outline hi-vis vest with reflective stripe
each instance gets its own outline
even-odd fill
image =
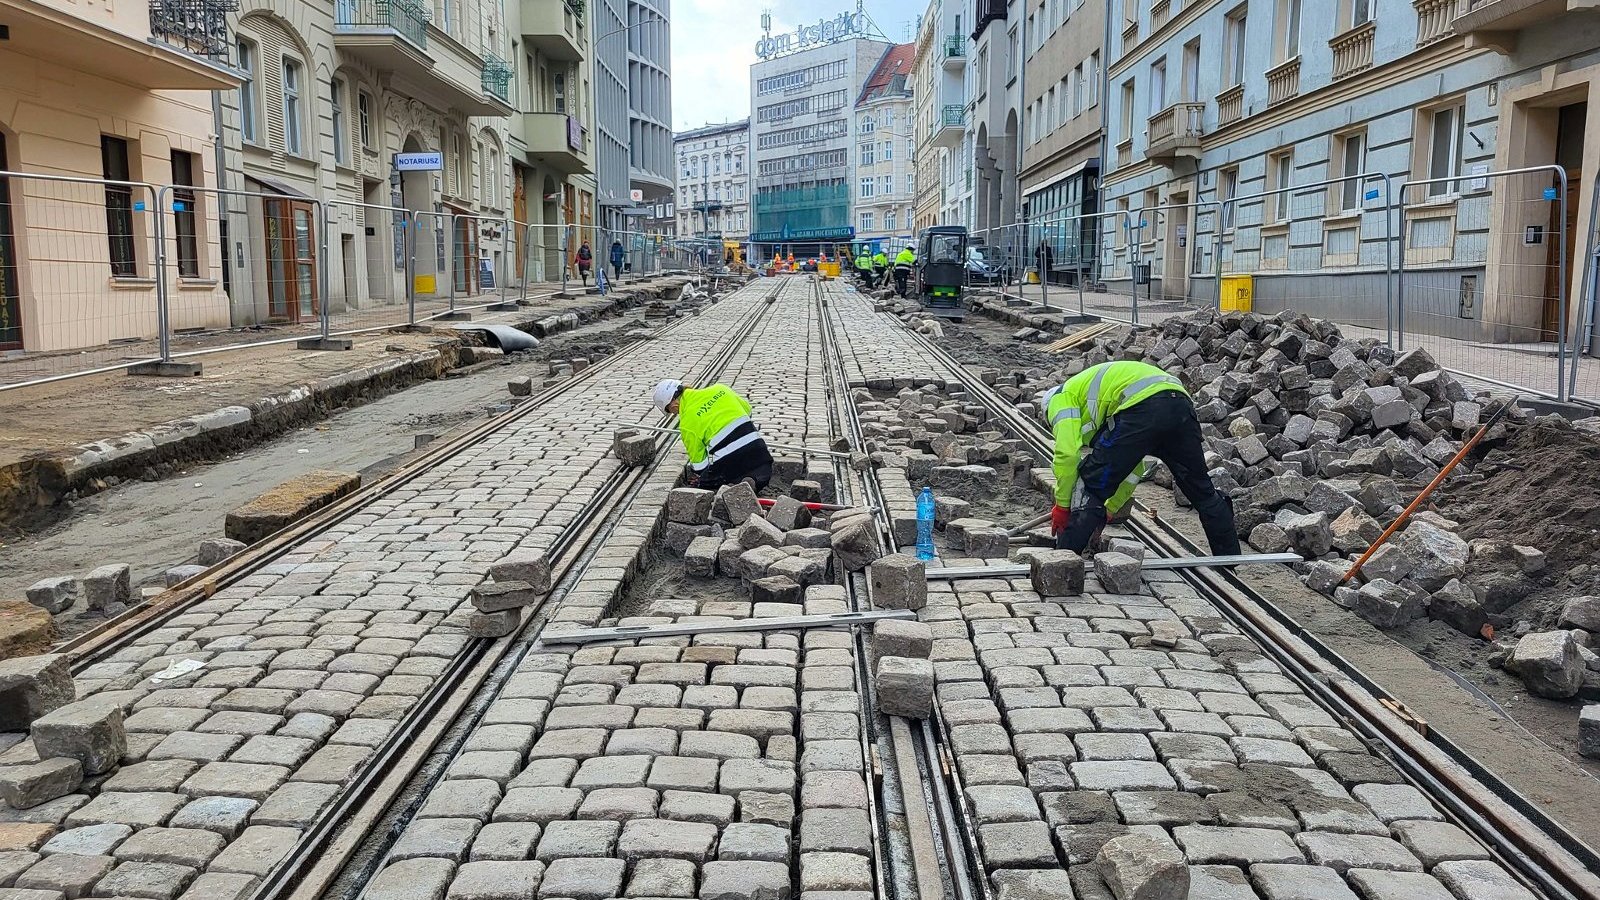
[[[1075,492],[1080,452],[1091,443],[1095,436],[1118,411],[1132,406],[1155,394],[1173,390],[1188,395],[1179,380],[1153,365],[1136,361],[1114,361],[1093,366],[1071,378],[1049,398],[1045,414],[1054,438],[1053,471],[1056,479],[1055,502],[1064,507],[1082,506],[1082,492]],[[1106,505],[1113,513],[1126,503],[1145,468],[1142,463]]]
[[[895,259],[896,266],[903,265],[911,266],[915,264],[915,252],[908,248],[904,248],[898,253]]]
[[[726,385],[714,384],[704,388],[686,388],[680,398],[678,427],[691,467],[697,471],[705,469],[719,457],[762,438],[759,431],[753,430],[727,443],[723,443],[728,436],[742,425],[752,424],[750,417],[752,410],[751,404]]]

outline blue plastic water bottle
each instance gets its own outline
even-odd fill
[[[931,560],[935,558],[933,535],[935,520],[935,502],[931,487],[924,486],[918,495],[917,502],[917,559],[922,560]]]

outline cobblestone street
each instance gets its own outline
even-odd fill
[[[1251,639],[1197,578],[1137,564],[1159,553],[1130,529],[1107,535],[1137,560],[1130,569],[998,539],[998,552],[951,551],[943,561],[879,555],[915,541],[916,461],[954,452],[956,435],[993,455],[936,465],[1024,489],[1049,473],[982,390],[894,316],[840,281],[759,278],[682,318],[398,482],[74,672],[77,702],[0,737],[0,900],[276,900],[325,887],[278,880],[329,814],[347,805],[392,816],[393,833],[351,833],[312,849],[371,847],[366,875],[342,874],[368,900],[877,900],[973,896],[994,900],[1558,900],[1514,874],[1504,857],[1283,665],[1284,652]],[[749,397],[757,425],[775,448],[773,494],[853,507],[806,511],[789,498],[733,515],[734,492],[682,491],[684,448],[668,437],[643,467],[625,467],[612,437],[618,425],[659,423],[649,392],[657,380],[705,375]],[[427,731],[411,711],[478,654],[505,665],[463,709],[445,743],[417,747],[415,792],[356,792],[367,769]],[[656,596],[630,618],[617,611],[651,551],[739,578],[743,598]],[[928,722],[936,752],[918,773],[884,761],[915,756],[895,736],[919,669],[930,665]],[[717,631],[757,620],[867,611],[903,610],[903,623]],[[24,803],[57,778],[51,733],[92,757],[70,794]],[[699,626],[700,633],[571,644],[597,626]],[[550,595],[530,618],[483,605],[491,588]],[[856,566],[839,534],[854,528],[882,543]],[[990,577],[927,577],[927,568],[1005,565]],[[954,802],[952,834],[935,813],[945,790]],[[22,697],[0,669],[0,698]],[[685,516],[674,504],[703,500],[706,509]]]

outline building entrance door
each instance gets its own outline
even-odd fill
[[[454,227],[454,254],[451,268],[456,293],[469,296],[475,294],[478,277],[478,220],[474,217],[453,217]]]
[[[0,350],[22,349],[22,323],[20,313],[19,267],[16,259],[10,193],[10,179],[0,177]],[[9,170],[5,135],[0,131],[0,172]]]
[[[317,237],[312,206],[309,202],[285,199],[268,199],[264,201],[265,241],[268,260],[268,314],[271,319],[294,322],[320,314],[320,303],[317,294]]]
[[[1547,273],[1541,322],[1544,342],[1557,339],[1560,315],[1558,283],[1564,270],[1570,286],[1575,271],[1576,249],[1582,242],[1577,227],[1583,181],[1582,165],[1586,116],[1586,103],[1580,102],[1561,107],[1558,112],[1555,162],[1566,169],[1566,222],[1560,222],[1561,204],[1552,204],[1547,243]],[[1567,236],[1564,241],[1559,238],[1563,233]]]

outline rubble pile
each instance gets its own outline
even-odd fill
[[[778,614],[782,607],[759,604],[793,605],[797,615],[814,587],[834,584],[836,572],[860,572],[881,555],[868,511],[848,509],[813,515],[804,503],[820,501],[824,487],[818,482],[800,478],[793,482],[790,496],[781,496],[764,510],[748,484],[729,485],[714,492],[697,488],[678,488],[669,493],[661,542],[669,553],[683,558],[686,575],[741,579],[759,613]]]
[[[1212,479],[1233,501],[1238,530],[1258,552],[1296,551],[1307,560],[1296,567],[1306,584],[1381,628],[1395,628],[1427,616],[1475,637],[1493,638],[1497,629],[1530,630],[1507,611],[1534,589],[1546,563],[1542,550],[1499,538],[1463,538],[1461,523],[1433,512],[1418,512],[1346,583],[1345,572],[1503,403],[1513,403],[1485,439],[1494,442],[1514,430],[1557,417],[1536,417],[1513,402],[1470,390],[1419,348],[1397,353],[1377,338],[1347,339],[1335,323],[1291,311],[1272,315],[1204,310],[1168,319],[1140,332],[1121,329],[1067,355],[1058,367],[981,372],[983,378],[1031,414],[1038,414],[1037,395],[1090,366],[1112,360],[1145,360],[1179,377],[1194,399]],[[1567,652],[1562,631],[1535,632],[1522,636],[1526,650],[1498,647],[1506,667],[1542,696],[1600,698],[1600,664],[1591,667],[1586,632],[1579,632],[1575,652]],[[1158,470],[1153,479],[1170,487],[1170,475]],[[1452,473],[1452,480],[1480,478],[1463,470]]]

